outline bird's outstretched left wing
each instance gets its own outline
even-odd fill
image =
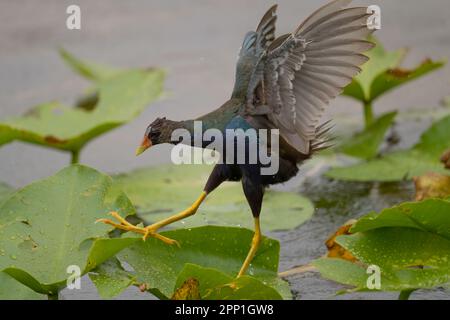
[[[273,5],[263,16],[255,31],[251,31],[247,33],[244,39],[239,55],[240,58],[250,55],[259,57],[270,45],[275,39],[275,34],[277,17],[276,13],[277,5]]]
[[[255,31],[251,31],[246,34],[239,52],[237,63],[235,86],[233,90],[232,97],[237,98],[245,98],[249,87],[252,86],[251,79],[252,74],[255,67],[259,62],[261,58],[275,39],[275,33],[277,17],[276,13],[277,5],[273,5],[263,16]]]
[[[361,69],[359,67],[369,59],[362,53],[372,48],[373,44],[366,39],[372,32],[367,26],[369,15],[366,7],[345,8],[352,0],[335,0],[315,12],[290,34],[284,35],[273,41],[261,57],[255,68],[248,87],[246,113],[250,115],[265,115],[275,128],[279,128],[282,138],[300,153],[308,155],[311,151],[312,145],[320,132],[319,120],[323,114],[327,104],[334,99]]]

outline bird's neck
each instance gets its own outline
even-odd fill
[[[171,138],[178,140],[179,141],[172,141],[169,143],[176,145],[180,143],[187,145],[205,148],[210,142],[208,141],[203,141],[203,135],[206,130],[210,129],[210,125],[209,121],[204,121],[201,119],[197,119],[195,120],[188,120],[176,122],[172,127],[171,134],[172,132]]]
[[[193,140],[195,129],[194,120],[187,120],[183,121],[171,121],[169,125],[170,127],[170,135],[167,136],[164,142],[169,143],[176,145],[180,143],[191,145]]]

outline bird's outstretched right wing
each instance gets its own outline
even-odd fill
[[[328,103],[342,92],[343,88],[349,84],[354,76],[362,69],[358,68],[369,59],[362,53],[372,48],[373,44],[366,39],[373,32],[367,27],[368,18],[367,7],[346,8],[352,0],[335,0],[316,11],[291,33],[282,36],[273,41],[261,58],[254,70],[247,93],[247,106],[246,111],[248,115],[265,115],[273,126],[280,129],[280,133],[284,140],[299,152],[308,155],[316,146],[312,146],[320,132],[319,120],[323,114]]]

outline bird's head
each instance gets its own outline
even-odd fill
[[[136,150],[136,155],[139,155],[149,148],[155,145],[165,143],[171,143],[171,138],[173,130],[178,127],[177,123],[179,122],[169,120],[165,118],[158,118],[149,125],[146,130],[142,141],[140,146]]]

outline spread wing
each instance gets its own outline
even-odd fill
[[[255,67],[258,63],[262,55],[264,54],[275,39],[275,26],[277,18],[276,11],[278,5],[274,5],[267,11],[256,28],[256,31],[251,31],[247,33],[245,37],[239,53],[237,65],[235,85],[233,91],[232,97],[245,99],[252,74]]]
[[[266,51],[275,38],[275,33],[277,17],[276,13],[277,5],[273,5],[263,16],[255,31],[251,31],[247,33],[244,39],[239,55],[240,58],[250,55],[259,57],[262,53]]]
[[[350,4],[351,0],[335,0],[316,11],[301,24],[294,32],[282,36],[273,41],[264,52],[254,70],[247,93],[247,104],[245,112],[249,115],[265,115],[274,126],[280,129],[280,133],[283,139],[302,154],[310,154],[312,145],[320,132],[319,121],[330,101],[342,92],[343,88],[349,84],[357,73],[361,71],[359,67],[369,59],[362,53],[372,48],[373,44],[366,40],[373,30],[369,30],[367,23],[368,18],[367,7],[344,8]]]

